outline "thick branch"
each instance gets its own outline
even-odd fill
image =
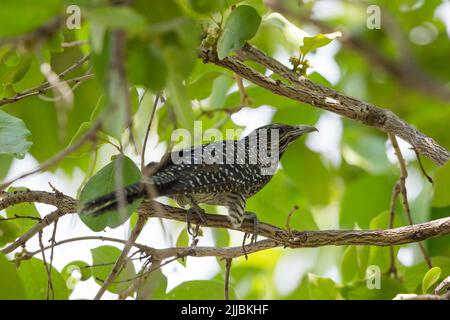
[[[411,144],[420,153],[428,157],[441,166],[450,158],[450,153],[431,138],[425,135],[401,119],[391,111],[376,106],[345,95],[334,90],[315,83],[299,75],[273,58],[269,57],[253,46],[246,45],[239,52],[238,57],[227,57],[222,60],[219,59],[214,51],[203,48],[199,48],[199,55],[205,63],[213,63],[228,69],[259,86],[279,95],[326,110],[379,129],[396,135]],[[239,60],[249,60],[259,63],[289,81],[291,84],[277,81],[258,72],[248,67]]]
[[[268,248],[279,246],[284,246],[292,248],[317,247],[331,245],[367,245],[382,246],[397,245],[416,242],[431,238],[450,234],[450,217],[404,227],[379,230],[334,230],[312,231],[290,231],[265,223],[261,222],[258,229],[258,234],[269,239],[260,241],[248,249],[248,253]],[[38,191],[21,191],[14,193],[3,193],[0,199],[0,210],[19,203],[30,202],[40,202],[56,206],[58,210],[46,217],[15,242],[1,251],[8,254],[25,243],[33,236],[45,227],[63,215],[76,212],[76,200],[63,194]],[[137,211],[143,216],[170,219],[185,222],[186,218],[186,210],[161,204],[157,206],[151,201],[144,201]],[[200,224],[205,227],[226,228],[248,233],[253,233],[253,223],[249,220],[245,220],[242,226],[236,229],[232,227],[227,216],[212,214],[205,214],[205,223],[201,223],[196,215],[191,218],[192,223]],[[230,248],[216,248],[222,257],[234,257],[240,254],[242,247],[234,247]],[[189,248],[198,256],[204,253],[198,248]],[[162,206],[163,210],[158,210],[154,208]],[[177,250],[187,250],[187,248],[177,248]]]

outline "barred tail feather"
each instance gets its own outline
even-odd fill
[[[79,214],[89,214],[95,216],[100,215],[108,211],[114,210],[118,208],[118,201],[116,192],[112,192],[87,202],[83,206]],[[125,187],[124,192],[127,204],[131,203],[144,195],[144,189],[141,183],[137,183],[132,185]]]

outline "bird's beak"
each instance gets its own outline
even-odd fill
[[[295,128],[294,132],[296,136],[300,136],[304,134],[316,131],[318,132],[318,129],[312,126],[302,125],[298,125],[300,126],[295,126]]]

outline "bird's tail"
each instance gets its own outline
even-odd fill
[[[83,205],[80,211],[80,214],[87,214],[91,215],[96,216],[100,215],[108,211],[115,210],[119,207],[119,200],[115,191],[110,193],[102,196],[87,202]],[[145,192],[142,183],[139,182],[128,186],[124,188],[124,195],[126,203],[128,204],[144,196]]]

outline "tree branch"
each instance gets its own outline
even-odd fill
[[[430,158],[438,165],[444,164],[450,157],[450,153],[431,138],[425,135],[401,119],[393,112],[345,95],[330,88],[317,84],[306,78],[302,77],[276,60],[266,55],[258,49],[247,44],[238,53],[238,57],[226,57],[220,61],[215,51],[200,47],[198,53],[205,63],[212,63],[230,70],[259,86],[264,88],[276,94],[332,112],[367,125],[375,127],[385,132],[394,134],[411,144],[418,152]],[[250,60],[260,64],[289,81],[291,84],[277,81],[258,72],[245,65],[240,60]]]
[[[273,225],[261,222],[258,229],[258,235],[269,239],[263,240],[252,246],[248,246],[247,253],[279,246],[295,248],[318,247],[332,245],[363,245],[386,246],[417,242],[431,238],[450,234],[450,216],[424,223],[397,228],[393,228],[381,230],[341,230],[301,231],[291,230],[291,234],[286,230]],[[41,191],[19,191],[14,193],[3,193],[0,197],[0,210],[16,204],[27,202],[38,202],[56,206],[57,210],[46,216],[24,235],[1,251],[6,254],[10,253],[27,242],[32,237],[45,227],[66,214],[76,212],[77,204],[76,200],[66,195]],[[144,201],[137,210],[142,217],[155,217],[175,220],[185,222],[186,210],[161,204],[155,205],[154,201]],[[227,216],[214,214],[205,214],[205,223],[201,222],[197,216],[192,217],[192,223],[199,224],[205,227],[232,229],[246,233],[253,233],[253,222],[246,219],[240,228],[233,228]],[[188,248],[197,256],[211,255],[212,254],[226,258],[232,258],[243,254],[242,246],[227,248],[214,248],[214,253],[209,249],[202,249],[202,247]],[[180,254],[180,250],[186,250],[186,248],[176,248],[176,252],[172,250],[172,254]],[[152,253],[158,255],[159,250]],[[155,209],[162,206],[163,210]]]

